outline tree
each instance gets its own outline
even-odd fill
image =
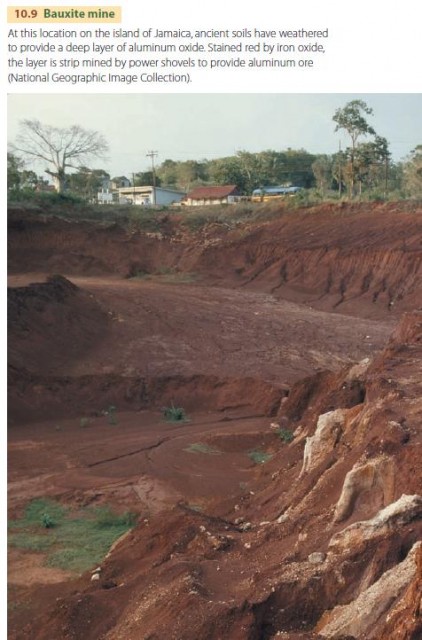
[[[161,186],[161,180],[159,176],[154,175],[153,171],[149,170],[150,171],[140,172],[136,173],[134,179],[134,186],[153,186],[155,180],[155,186],[157,187]]]
[[[21,183],[21,172],[23,164],[22,160],[12,153],[8,152],[7,155],[7,187],[8,191],[13,190],[19,190]]]
[[[177,171],[177,167],[178,163],[170,159],[167,159],[159,165],[156,170],[156,177],[161,180],[161,184],[173,187],[177,185],[177,178],[178,180]]]
[[[25,169],[25,164],[22,159],[9,152],[7,154],[7,186],[8,192],[13,191],[17,191],[25,189],[29,189],[33,190],[43,182],[42,178],[38,177],[34,171]]]
[[[239,159],[233,156],[228,156],[230,157],[216,159],[211,161],[209,167],[209,177],[214,184],[225,185],[230,185],[228,184],[236,185],[241,192],[244,192],[247,188],[247,183],[246,176],[243,170]]]
[[[84,129],[78,125],[74,125],[68,128],[61,128],[45,125],[37,120],[23,120],[13,149],[34,160],[41,160],[47,162],[48,166],[45,172],[52,176],[57,192],[62,193],[67,187],[68,169],[77,169],[93,157],[103,157],[107,151],[108,146],[104,137],[97,132]]]
[[[407,194],[411,197],[422,198],[422,145],[418,145],[415,149],[412,150],[409,158],[404,167],[404,184]]]
[[[387,139],[376,135],[374,141],[358,144],[355,150],[355,158],[356,176],[359,183],[359,195],[362,195],[362,187],[364,184],[368,187],[373,189],[383,184],[384,197],[387,195],[388,187],[388,168],[391,155],[389,151]]]
[[[90,169],[87,167],[81,166],[78,171],[69,175],[67,184],[69,191],[87,200],[93,200],[96,198],[97,194],[105,184],[108,184],[110,177],[106,171],[101,169]]]
[[[345,170],[347,163],[347,157],[345,152],[340,149],[337,153],[332,156],[332,176],[337,184],[338,195],[341,197],[346,180]]]
[[[354,197],[355,173],[355,159],[356,147],[358,140],[361,136],[371,135],[375,135],[375,130],[367,122],[364,114],[368,115],[372,115],[373,111],[363,100],[352,100],[343,108],[337,109],[333,118],[336,123],[335,132],[342,129],[347,132],[350,137],[352,145],[350,151],[350,196]]]
[[[195,186],[202,183],[207,180],[208,177],[205,166],[205,162],[202,162],[193,160],[189,160],[178,163],[177,172],[177,180],[178,184],[184,191],[188,191]]]
[[[312,164],[312,169],[318,188],[322,195],[324,195],[326,191],[330,189],[333,181],[333,157],[328,155],[323,154],[316,157],[316,158]]]

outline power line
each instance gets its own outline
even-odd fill
[[[158,151],[150,150],[146,155],[146,157],[150,157],[151,159],[151,165],[153,178],[153,182],[154,194],[155,194],[156,182],[155,166],[154,162],[154,158],[158,155]],[[154,200],[155,198],[155,196],[154,195]]]

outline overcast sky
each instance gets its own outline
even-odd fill
[[[281,151],[288,147],[303,148],[312,153],[333,153],[338,151],[340,141],[343,149],[350,143],[343,133],[334,132],[335,124],[332,120],[335,110],[353,99],[362,99],[374,110],[374,115],[367,118],[378,134],[387,138],[394,160],[401,160],[418,144],[422,144],[422,94],[144,94],[15,94],[8,97],[8,140],[13,143],[22,119],[37,119],[46,124],[61,127],[76,125],[103,133],[110,147],[107,159],[93,161],[90,168],[103,168],[113,176],[124,175],[131,177],[131,173],[150,169],[150,159],[145,156],[151,150],[158,151],[157,164],[168,158],[175,160],[210,159],[234,154],[240,150],[255,152],[271,149]],[[32,167],[41,174],[45,167]]]

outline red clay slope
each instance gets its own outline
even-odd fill
[[[269,222],[236,224],[234,207],[232,221],[207,225],[195,232],[189,232],[181,216],[158,215],[155,232],[129,231],[116,224],[101,226],[82,222],[76,223],[19,213],[11,214],[9,222],[9,266],[11,274],[34,271],[75,275],[157,273],[165,271],[192,273],[223,286],[246,286],[297,302],[310,302],[316,308],[369,317],[382,317],[388,311],[394,314],[421,306],[422,222],[422,208],[416,203],[343,205],[325,205],[297,211],[280,207],[279,214]]]

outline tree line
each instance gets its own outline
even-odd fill
[[[373,110],[362,100],[352,100],[333,114],[334,130],[345,132],[349,143],[344,150],[340,148],[331,154],[313,154],[304,149],[266,150],[254,153],[243,149],[230,156],[212,159],[178,161],[168,158],[155,167],[153,171],[135,171],[127,177],[134,186],[156,185],[187,192],[198,186],[235,184],[242,195],[250,195],[254,189],[266,186],[295,186],[314,190],[321,198],[337,196],[352,198],[422,197],[422,145],[418,145],[405,160],[393,163],[387,139],[378,134],[367,121]],[[98,191],[112,179],[105,169],[91,169],[89,164],[93,159],[103,157],[109,146],[100,134],[75,126],[65,129],[52,127],[35,120],[22,121],[19,134],[8,155],[8,191],[10,195],[18,191],[43,190],[47,182],[26,166],[29,160],[45,161],[46,173],[50,175],[59,194],[65,191],[87,200],[94,200]],[[114,178],[117,183],[121,177]]]

